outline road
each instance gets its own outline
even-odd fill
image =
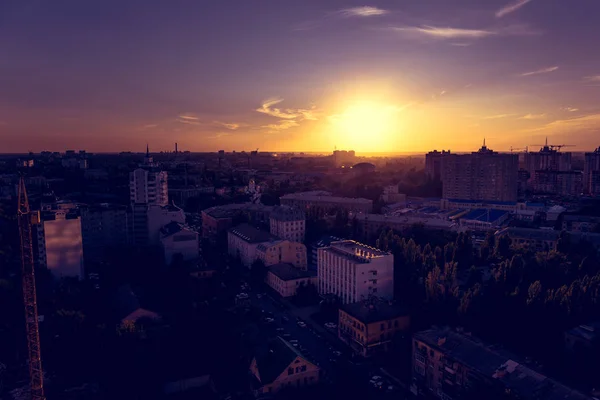
[[[315,363],[322,369],[322,380],[330,383],[341,382],[347,382],[350,378],[354,384],[371,388],[369,381],[374,376],[382,376],[380,369],[368,360],[363,360],[359,363],[353,362],[350,351],[337,338],[337,330],[330,330],[318,324],[309,318],[310,312],[306,309],[291,307],[286,308],[280,300],[265,294],[250,290],[246,292],[250,295],[250,301],[253,307],[259,309],[265,318],[273,318],[273,322],[264,323],[265,329],[272,336],[280,336],[293,344],[306,358]],[[393,387],[393,391],[377,390],[381,394],[394,395],[395,399],[408,398],[408,392],[384,377],[379,379],[383,388]],[[303,328],[296,322],[302,320],[307,325]]]

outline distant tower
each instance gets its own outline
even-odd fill
[[[146,156],[145,154],[144,161],[144,165],[149,166],[153,164],[153,159],[150,155],[149,150],[149,146],[147,142]]]
[[[28,348],[31,395],[31,400],[44,400],[43,381],[43,374],[41,361],[36,290],[32,243],[32,224],[39,223],[39,213],[32,214],[31,215],[24,180],[21,176],[18,191],[18,209],[17,213],[21,248],[23,297],[24,301],[25,311],[26,332]]]
[[[176,141],[175,146],[175,153],[178,153],[178,145]]]

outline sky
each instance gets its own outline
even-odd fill
[[[600,146],[600,54],[598,50],[600,1],[591,0],[175,0],[1,0],[0,5],[0,152],[82,149],[93,152],[144,151],[148,142],[152,151],[171,151],[177,141],[180,150],[201,151],[331,151],[335,148],[366,152],[425,152],[431,150],[473,151],[480,147],[484,137],[493,150],[504,151],[545,143],[574,145],[572,151],[587,151]]]

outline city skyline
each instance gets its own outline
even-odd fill
[[[10,0],[0,5],[0,98],[0,134],[3,139],[3,152],[56,151],[72,148],[96,152],[141,151],[147,141],[155,151],[172,150],[176,141],[182,151],[243,150],[329,152],[334,148],[353,149],[360,153],[413,153],[450,148],[453,152],[476,151],[485,136],[491,149],[502,151],[542,143],[547,136],[550,143],[575,145],[573,152],[596,149],[600,120],[600,74],[600,54],[595,52],[596,20],[600,5],[580,0],[550,3],[539,0],[444,1],[330,1],[278,2],[224,0],[215,3],[174,1],[150,4],[133,1],[86,3],[65,0],[51,4]]]

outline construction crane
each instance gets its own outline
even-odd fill
[[[548,144],[548,138],[546,138],[545,143],[546,144],[535,144],[531,146],[539,146],[543,147],[539,150],[542,151],[555,151],[553,150],[559,151],[564,147],[573,147],[576,145],[564,144],[557,144],[559,145]]]
[[[526,153],[528,152],[528,148],[527,146],[522,148],[515,148],[511,146],[510,149],[511,154],[514,151],[522,151],[522,150]]]
[[[32,226],[40,221],[38,212],[31,213],[23,177],[21,177],[19,182],[18,193],[18,209],[17,213],[21,248],[23,297],[25,313],[26,331],[28,349],[31,395],[31,400],[44,400],[43,381],[43,374],[41,361],[37,305],[33,252],[32,235]]]

